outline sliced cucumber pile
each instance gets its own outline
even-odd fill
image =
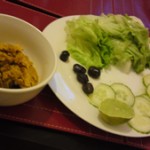
[[[115,83],[111,85],[103,84],[105,83],[101,83],[95,88],[94,92],[88,97],[90,98],[89,101],[91,104],[99,108],[100,105],[102,101],[106,100],[107,99],[115,99],[123,102],[129,105],[130,106],[132,106],[134,103],[134,95],[128,86],[125,85],[121,83]]]
[[[135,115],[131,120],[129,120],[128,124],[135,130],[141,133],[147,134],[150,133],[150,101],[147,97],[141,96],[139,96],[135,98],[135,102],[133,106],[133,108]]]
[[[134,112],[134,117],[129,120],[128,121],[128,125],[136,131],[140,132],[141,133],[146,134],[150,133],[150,74],[143,76],[143,84],[145,87],[145,93],[141,94],[143,95],[136,96],[133,94],[131,90],[128,86],[121,83],[113,83],[112,85],[108,85],[103,83],[101,83],[96,87],[95,88],[94,92],[90,95],[89,96],[89,102],[100,110],[100,106],[103,101],[110,99],[114,99],[122,102],[125,103],[132,108]]]
[[[150,117],[150,102],[148,98],[146,97],[141,96],[137,96],[136,98],[135,96],[135,105],[134,103],[133,107],[135,114],[139,115],[143,115],[149,117]]]
[[[133,106],[133,109],[135,113],[135,116],[128,122],[129,126],[133,128],[135,130],[141,133],[147,134],[150,133],[150,74],[143,76],[143,84],[145,85],[145,89],[146,93],[142,94],[144,95],[138,96],[135,98],[135,102]]]

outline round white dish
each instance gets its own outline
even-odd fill
[[[90,124],[102,130],[118,135],[129,137],[146,137],[150,136],[150,134],[142,134],[137,132],[131,128],[126,124],[124,124],[117,126],[112,126],[105,123],[100,119],[98,110],[88,102],[88,98],[83,92],[81,88],[81,84],[77,82],[75,74],[72,69],[73,68],[73,64],[77,63],[76,61],[71,58],[70,57],[68,62],[63,62],[59,59],[60,53],[64,50],[66,50],[66,41],[65,43],[66,35],[64,29],[66,22],[67,21],[71,19],[79,17],[80,16],[68,16],[59,19],[49,24],[43,31],[44,34],[50,43],[52,47],[56,53],[58,59],[58,64],[56,72],[54,76],[50,82],[49,81],[49,85],[55,94],[62,103],[74,113],[79,117]],[[99,80],[92,80],[90,77],[90,80],[95,87],[97,83],[103,82],[109,84],[113,83],[114,82],[121,82],[129,86],[135,95],[139,94],[144,92],[144,87],[142,81],[142,75],[138,75],[133,72],[126,74],[112,67],[110,70],[105,70],[103,71]],[[146,70],[142,73],[146,74],[149,73],[149,70]]]

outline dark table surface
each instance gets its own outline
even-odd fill
[[[137,149],[137,148],[127,146],[104,141],[95,139],[72,134],[49,129],[47,129],[30,125],[23,124],[21,123],[4,120],[0,120],[0,148],[1,150],[8,149],[18,149],[25,150],[29,149],[50,150],[98,150],[103,149],[101,150],[110,149],[108,150],[113,149],[132,150]]]
[[[76,1],[76,0],[71,1],[67,0],[8,0],[0,0],[0,13],[3,13],[15,16],[23,19],[29,22],[34,25],[42,31],[46,25],[52,21],[58,18],[69,15],[78,14],[89,14],[89,13],[93,14],[98,15],[102,12],[109,13],[126,13],[140,17],[144,22],[147,27],[150,28],[150,20],[148,16],[145,15],[149,13],[144,14],[143,11],[148,12],[150,9],[149,0],[145,1],[137,0],[135,3],[135,0],[128,0],[127,4],[125,0],[80,0]],[[83,149],[87,150],[112,149],[133,150],[137,148],[127,146],[96,139],[79,135],[64,132],[37,126],[7,120],[3,119],[0,119],[0,150],[9,149],[37,149],[48,150],[52,149],[57,150],[79,150]],[[82,6],[79,10],[79,5]],[[77,5],[73,5],[74,2]]]

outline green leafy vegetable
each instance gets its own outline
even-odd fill
[[[150,55],[149,40],[149,36],[148,29],[146,28],[136,20],[131,17],[127,15],[112,15],[114,14],[104,15],[99,16],[87,15],[80,16],[79,18],[67,21],[67,24],[65,28],[67,35],[66,42],[67,40],[67,48],[73,58],[78,61],[87,68],[91,66],[95,66],[101,68],[106,67],[112,65],[126,65],[126,63],[131,62],[131,66],[135,72],[139,73],[143,71],[146,67],[150,67]]]

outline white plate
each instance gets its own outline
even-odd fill
[[[120,135],[130,137],[145,137],[150,136],[150,134],[141,134],[137,132],[132,129],[126,124],[121,125],[117,126],[111,126],[103,122],[99,117],[99,113],[97,109],[91,105],[88,101],[88,97],[82,92],[81,88],[81,84],[77,82],[75,74],[72,69],[74,63],[77,63],[71,58],[69,58],[69,62],[65,63],[65,62],[60,61],[59,56],[62,51],[66,49],[66,44],[65,39],[66,35],[64,29],[67,20],[74,19],[72,18],[76,18],[79,16],[69,16],[57,20],[51,23],[45,28],[43,32],[46,37],[52,46],[53,49],[55,50],[58,57],[58,64],[56,72],[53,78],[49,83],[49,85],[60,101],[74,113],[85,121],[94,126],[105,131],[118,135]],[[143,92],[144,88],[143,83],[142,85],[141,75],[136,75],[136,74],[132,72],[129,74],[125,74],[118,70],[114,68],[109,69],[111,70],[106,70],[102,72],[100,79],[101,80],[95,81],[90,78],[90,80],[93,84],[95,86],[100,82],[104,82],[110,84],[114,82],[122,82],[129,86],[132,90],[135,95]],[[147,74],[147,71],[143,72]]]

